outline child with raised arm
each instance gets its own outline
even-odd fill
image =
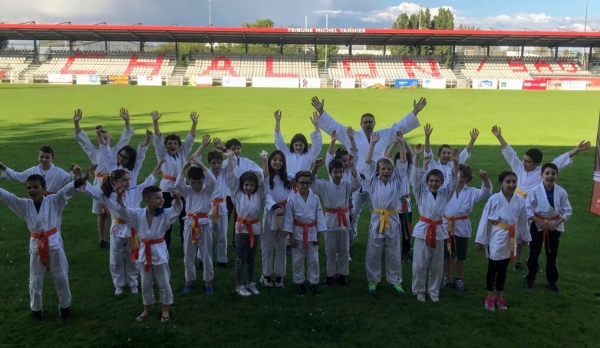
[[[467,256],[468,242],[471,236],[472,229],[469,217],[476,203],[480,202],[490,197],[492,193],[492,186],[488,178],[487,172],[480,170],[479,175],[482,181],[480,190],[466,185],[473,179],[472,169],[468,166],[460,163],[457,168],[459,173],[456,191],[452,196],[446,207],[443,218],[443,224],[448,233],[448,238],[445,243],[444,254],[444,267],[445,275],[442,281],[442,287],[447,286],[453,286],[458,290],[465,290],[463,278],[465,263]],[[455,271],[455,281],[452,283],[452,275],[454,269]]]
[[[564,230],[564,223],[572,214],[572,210],[567,193],[562,187],[556,184],[558,177],[558,167],[553,163],[546,163],[541,168],[542,183],[530,190],[526,202],[527,214],[529,219],[533,220],[530,228],[531,242],[529,243],[530,253],[527,261],[528,273],[525,278],[527,289],[533,289],[539,265],[539,255],[543,246],[546,254],[546,276],[548,289],[556,293],[560,292],[557,283],[559,274],[557,264],[558,249],[561,236]]]
[[[379,133],[372,133],[370,137],[370,146],[366,156],[363,168],[364,181],[362,188],[366,188],[373,206],[369,228],[369,235],[366,256],[366,270],[368,285],[368,293],[374,295],[377,291],[377,286],[382,277],[382,252],[384,256],[386,265],[386,279],[393,287],[398,294],[405,294],[402,285],[402,271],[400,251],[400,229],[397,211],[400,198],[405,194],[403,181],[407,181],[405,151],[401,145],[399,162],[400,166],[394,167],[390,158],[383,157],[373,162],[373,152],[380,138]],[[402,139],[402,134],[399,130],[396,136]]]
[[[170,320],[169,308],[173,301],[173,296],[170,284],[170,271],[168,263],[168,251],[164,237],[169,227],[179,215],[183,208],[183,204],[178,193],[174,190],[173,194],[174,204],[168,208],[162,208],[165,202],[161,189],[155,186],[148,186],[141,192],[146,208],[131,208],[124,205],[124,195],[125,191],[123,187],[117,187],[117,201],[119,214],[127,223],[137,231],[140,242],[140,253],[137,261],[141,275],[144,310],[140,315],[136,317],[136,321],[141,322],[147,319],[155,302],[153,288],[156,281],[159,291],[159,298],[162,308],[161,323]]]
[[[60,315],[60,319],[67,319],[70,313],[71,297],[68,275],[68,264],[63,247],[63,242],[61,236],[61,230],[62,214],[68,200],[76,194],[78,188],[83,185],[89,176],[89,170],[86,175],[66,185],[53,195],[46,195],[46,183],[44,177],[38,174],[32,174],[25,179],[25,187],[30,198],[20,198],[5,190],[0,188],[0,198],[17,216],[25,221],[30,232],[29,252],[30,256],[30,267],[29,282],[30,304],[32,315],[35,320],[43,320],[43,313],[42,300],[44,277],[47,271],[51,273],[54,285],[58,296]],[[79,167],[73,166],[75,172]]]
[[[238,215],[235,226],[236,234],[236,249],[237,253],[235,269],[236,285],[236,293],[241,296],[245,297],[253,294],[258,296],[259,292],[254,281],[254,266],[257,247],[260,242],[261,227],[260,220],[260,215],[265,197],[263,180],[259,180],[256,173],[251,171],[247,171],[240,175],[236,168],[236,161],[232,159],[234,155],[232,151],[228,150],[225,154],[228,160],[227,175],[228,183],[233,201]],[[265,162],[267,156],[261,153],[261,159]],[[242,276],[245,270],[246,277]]]
[[[144,141],[138,145],[137,151],[133,146],[126,145],[119,149],[117,153],[117,160],[115,160],[108,143],[104,142],[100,136],[99,138],[100,148],[103,156],[100,156],[100,163],[102,163],[104,167],[108,167],[112,171],[119,169],[126,170],[130,175],[132,188],[138,185],[138,176],[145,158],[149,143],[152,138],[153,134],[150,130],[146,130],[146,135]]]
[[[81,109],[76,109],[73,116],[74,130],[74,136],[92,163],[97,164],[93,185],[100,188],[102,184],[109,176],[111,172],[107,165],[117,160],[117,151],[129,143],[134,133],[134,129],[130,126],[128,110],[124,108],[120,108],[119,115],[125,122],[125,126],[118,142],[116,146],[110,147],[111,141],[111,134],[100,125],[96,125],[96,130],[101,130],[98,139],[100,143],[100,137],[106,142],[110,149],[112,162],[101,162],[101,153],[100,148],[93,145],[90,139],[85,132],[81,129],[80,124],[83,114]],[[105,238],[106,220],[108,216],[106,209],[97,200],[93,200],[92,213],[97,215],[97,224],[100,249],[105,249],[107,245]]]
[[[459,154],[457,149],[453,149],[452,158],[454,163],[448,184],[444,185],[445,177],[442,171],[438,169],[426,170],[432,157],[425,157],[423,163],[423,169],[418,168],[419,158],[423,151],[421,144],[418,144],[415,149],[415,161],[411,176],[411,185],[418,205],[419,221],[414,227],[413,234],[415,238],[414,245],[412,271],[413,271],[412,290],[418,301],[423,302],[427,299],[425,295],[427,292],[432,302],[438,302],[440,285],[443,274],[443,253],[444,241],[448,238],[448,234],[443,224],[442,218],[448,202],[456,190],[458,169]],[[427,280],[427,271],[429,275]]]
[[[291,182],[288,178],[286,167],[286,158],[282,151],[276,150],[269,154],[267,161],[267,169],[264,175],[266,195],[263,219],[264,229],[261,241],[262,267],[262,273],[260,281],[263,286],[280,288],[284,288],[283,277],[286,273],[286,246],[287,234],[283,230],[283,219],[285,214],[290,193],[293,192]],[[272,278],[273,273],[275,277],[274,282]]]
[[[223,167],[223,153],[218,150],[212,150],[207,155],[208,165],[215,180],[215,184],[212,193],[212,199],[210,215],[212,240],[216,238],[216,250],[217,264],[221,267],[228,267],[227,249],[228,211],[226,204],[226,196],[230,194],[227,179],[227,167]],[[202,161],[202,154],[207,145],[210,143],[210,135],[204,135],[201,144],[193,156],[200,162]],[[202,255],[203,249],[201,249],[199,255],[201,262],[206,258]],[[212,261],[212,245],[211,243],[209,256]]]
[[[216,182],[214,175],[195,157],[191,157],[179,173],[176,183],[176,188],[185,199],[187,216],[184,231],[184,263],[186,283],[182,292],[189,293],[192,289],[192,283],[196,278],[196,270],[194,266],[194,262],[197,254],[201,255],[203,267],[203,279],[205,283],[205,294],[210,296],[214,293],[212,283],[214,276],[214,271],[212,257],[212,233],[210,212],[212,205],[212,198]],[[204,135],[202,144],[208,143],[209,135]],[[188,184],[185,180],[185,174],[188,167]]]
[[[542,182],[540,165],[543,159],[543,154],[538,148],[532,148],[526,151],[522,160],[519,157],[513,148],[503,139],[501,128],[496,125],[492,127],[492,133],[498,140],[502,147],[502,153],[512,170],[518,177],[517,187],[515,192],[523,198],[527,198],[528,192]],[[589,149],[592,143],[588,142],[582,141],[573,149],[559,156],[552,161],[557,167],[559,171],[572,163],[572,157],[581,152]],[[518,271],[522,270],[521,257],[521,252],[523,245],[518,245],[513,270]]]
[[[439,169],[444,175],[445,181],[447,184],[454,164],[452,160],[452,147],[446,143],[439,146],[437,156],[438,154],[438,160],[433,159],[433,155],[431,151],[430,138],[433,129],[430,124],[426,124],[424,128],[425,136],[425,144],[423,156],[432,158],[426,170]],[[466,147],[460,152],[459,159],[459,164],[464,164],[470,156],[472,148],[479,134],[479,129],[473,128],[470,133],[470,140]]]
[[[165,158],[165,161],[161,169],[163,174],[159,186],[164,197],[164,208],[171,207],[173,196],[171,193],[175,188],[175,183],[178,173],[184,165],[191,151],[194,141],[198,120],[198,116],[196,112],[190,113],[190,118],[192,122],[192,126],[183,143],[178,135],[174,134],[167,135],[164,139],[159,127],[159,121],[162,115],[157,111],[153,111],[151,115],[154,127],[154,136],[153,141],[155,148],[156,156],[159,161]],[[183,233],[185,210],[182,210],[179,217],[180,227],[180,236],[183,245]],[[171,242],[171,235],[172,225],[166,232],[164,238],[168,249]]]
[[[287,166],[287,172],[289,179],[293,181],[295,174],[299,171],[306,171],[310,170],[311,165],[316,159],[321,151],[323,142],[321,133],[318,125],[319,113],[315,111],[310,119],[314,127],[314,131],[310,134],[312,145],[309,150],[306,138],[303,134],[298,133],[293,136],[288,147],[285,143],[283,136],[280,130],[280,123],[282,115],[280,110],[274,111],[275,125],[275,145],[277,149],[283,152],[286,158]]]
[[[69,173],[53,164],[54,158],[54,150],[50,145],[45,145],[40,147],[38,154],[39,165],[32,167],[21,172],[17,172],[0,162],[0,168],[3,172],[1,177],[14,181],[25,183],[28,177],[35,174],[42,176],[45,180],[46,185],[45,190],[45,194],[49,195],[57,192],[69,182],[74,179]]]
[[[292,258],[293,280],[296,285],[297,295],[302,296],[306,294],[305,279],[309,281],[309,290],[315,295],[319,295],[318,285],[319,281],[319,263],[318,250],[319,240],[318,233],[327,231],[319,197],[310,190],[312,179],[312,174],[308,171],[298,171],[295,176],[295,180],[299,191],[289,195],[283,225],[283,231],[289,233],[290,243],[292,247]],[[305,273],[305,260],[307,265]]]
[[[120,187],[124,190],[124,200],[127,206],[134,208],[139,207],[142,200],[142,192],[145,188],[155,184],[162,162],[161,160],[144,182],[137,186],[133,186],[130,172],[124,169],[119,169],[112,171],[109,177],[102,185],[100,189],[92,185],[86,185],[84,193],[101,203],[109,211],[112,218],[112,223],[110,229],[110,247],[109,268],[115,289],[115,295],[119,296],[123,294],[123,290],[126,284],[134,295],[138,293],[138,270],[136,264],[139,251],[139,243],[136,230],[125,221],[120,215],[116,201],[117,193],[115,188]]]
[[[488,260],[488,268],[486,278],[487,295],[484,304],[486,309],[492,311],[499,309],[508,309],[503,293],[508,265],[515,255],[516,245],[532,241],[528,228],[527,215],[524,198],[514,194],[517,187],[517,177],[515,173],[510,171],[503,171],[499,176],[500,192],[494,194],[490,197],[483,210],[477,232],[475,243],[478,251],[485,249]]]
[[[329,180],[317,180],[317,171],[324,163],[323,159],[317,159],[311,173],[313,176],[311,187],[314,193],[321,197],[325,205],[325,223],[327,227],[327,233],[325,233],[325,246],[327,271],[324,283],[327,286],[332,285],[336,275],[339,284],[344,285],[349,284],[347,278],[349,274],[350,220],[348,203],[353,192],[359,189],[361,184],[356,169],[353,156],[348,156],[348,161],[346,167],[341,160],[333,160],[328,165]],[[345,169],[350,169],[352,181],[348,182],[343,180]]]
[[[337,131],[333,131],[330,136],[331,140],[330,144],[326,153],[325,164],[328,168],[330,163],[334,160],[341,160],[344,165],[344,169],[342,181],[352,182],[352,170],[347,165],[350,157],[353,157],[355,166],[357,161],[359,160],[358,155],[358,149],[354,140],[354,129],[351,127],[346,127],[346,134],[350,140],[351,147],[347,149],[341,148],[335,149],[335,145],[338,139]]]

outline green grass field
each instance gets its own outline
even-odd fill
[[[575,213],[567,223],[560,249],[560,295],[544,290],[544,275],[539,276],[536,290],[528,293],[523,286],[523,274],[509,271],[505,292],[510,310],[491,314],[483,308],[487,259],[471,245],[465,275],[466,292],[443,288],[440,303],[420,303],[411,295],[398,296],[382,284],[376,297],[367,296],[364,263],[368,214],[365,209],[355,245],[348,287],[321,288],[322,296],[295,296],[289,264],[284,290],[259,288],[262,294],[244,299],[235,295],[233,269],[215,268],[215,296],[204,296],[200,280],[191,294],[181,294],[184,282],[180,241],[175,237],[170,257],[171,283],[175,298],[171,321],[162,325],[156,316],[140,325],[133,320],[142,310],[141,296],[128,294],[116,298],[108,267],[108,252],[97,249],[96,217],[90,213],[91,199],[78,194],[65,209],[62,234],[70,267],[70,284],[73,297],[72,318],[64,322],[58,321],[57,299],[49,274],[44,289],[45,322],[37,323],[30,318],[28,284],[29,261],[27,228],[5,205],[0,205],[0,293],[4,296],[0,304],[0,346],[130,347],[147,345],[166,347],[201,346],[329,347],[401,345],[407,347],[495,347],[538,346],[597,347],[600,303],[593,294],[600,291],[600,271],[597,265],[597,234],[600,220],[587,212],[591,193],[594,149],[577,155],[573,165],[562,171],[559,183],[568,191]],[[19,171],[37,164],[37,148],[50,143],[57,153],[55,163],[64,168],[74,162],[86,167],[90,163],[73,138],[72,110],[83,109],[82,128],[90,134],[95,124],[102,124],[117,137],[123,125],[117,111],[123,106],[129,109],[137,133],[132,143],[142,142],[144,129],[152,126],[150,110],[162,111],[161,132],[183,134],[190,128],[189,112],[196,110],[200,115],[197,134],[209,133],[224,140],[235,136],[242,141],[244,155],[256,160],[261,150],[273,150],[273,110],[282,109],[282,131],[287,140],[296,132],[310,133],[311,97],[316,94],[325,99],[326,110],[341,123],[358,127],[360,115],[369,111],[376,116],[377,128],[387,127],[410,111],[413,99],[424,95],[430,103],[419,116],[422,124],[433,124],[432,144],[466,145],[470,129],[477,127],[481,133],[468,164],[488,171],[497,190],[497,174],[508,167],[490,130],[494,124],[501,125],[505,139],[521,154],[531,146],[541,147],[547,162],[584,140],[596,139],[599,92],[435,90],[317,90],[194,88],[179,87],[0,85],[1,110],[0,161]],[[25,197],[23,185],[0,179],[0,186]],[[154,149],[150,149],[141,178],[155,166]],[[412,144],[424,141],[421,128],[406,135]],[[411,269],[406,263],[403,268],[405,290],[410,289]],[[483,204],[478,205],[471,217],[476,226]],[[324,250],[320,253],[321,277],[325,274]],[[260,275],[260,255],[257,255],[256,278]],[[229,262],[235,261],[235,252],[229,248]],[[481,185],[477,178],[471,185]]]

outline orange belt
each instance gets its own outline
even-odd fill
[[[503,229],[509,231],[510,243],[510,261],[514,260],[515,254],[515,248],[514,244],[515,238],[515,224],[510,224],[510,225],[506,223],[495,221],[493,221],[492,224],[493,225]]]
[[[131,261],[134,262],[138,259],[139,255],[139,241],[137,237],[137,232],[132,226],[131,228],[131,235],[130,239],[131,251]],[[122,219],[117,218],[113,218],[112,221],[115,224],[126,224],[126,221]]]
[[[257,223],[259,222],[259,218],[251,219],[245,219],[239,216],[236,218],[237,228],[238,235],[242,230],[243,224],[245,224],[247,229],[250,241],[250,247],[251,249],[254,245],[254,236],[252,228],[252,225]]]
[[[337,215],[337,219],[338,227],[342,227],[342,226],[346,227],[348,226],[348,222],[346,216],[348,212],[348,208],[327,208],[325,209],[326,213],[338,214]]]
[[[421,216],[420,215],[419,220],[420,221],[428,224],[426,232],[426,245],[434,249],[436,248],[436,233],[437,225],[442,225],[443,221],[439,220],[435,221],[425,217]]]
[[[157,239],[142,239],[142,241],[145,245],[145,251],[144,249],[145,256],[146,258],[144,271],[146,272],[150,271],[150,269],[152,265],[152,256],[151,245],[155,244],[159,244],[165,242],[164,238],[159,238]]]
[[[543,237],[543,242],[546,246],[547,251],[550,253],[549,244],[549,231],[548,229],[544,229],[543,231],[542,229]],[[536,214],[535,215],[535,216],[547,223],[547,222],[559,219],[560,218],[560,214],[555,215],[557,216],[550,217],[546,217]]]
[[[199,219],[202,218],[208,218],[208,213],[204,212],[199,212],[201,213],[187,213],[186,215],[191,218],[190,226],[192,237],[191,243],[195,244],[197,238],[200,234],[200,228]]]
[[[225,199],[223,198],[214,198],[212,201],[213,205],[212,214],[212,219],[213,223],[217,223],[218,222],[219,208],[218,209],[219,204],[225,202]]]
[[[38,233],[30,232],[31,238],[39,240],[37,242],[39,256],[41,262],[44,267],[48,267],[49,249],[49,236],[54,235],[58,231],[56,227],[52,229],[45,232]]]
[[[162,176],[162,180],[163,179],[171,181],[176,181],[177,178],[173,176],[171,176],[167,174],[163,174]]]
[[[410,234],[412,234],[412,227],[411,222],[409,218],[408,203],[410,198],[410,194],[407,194],[401,197],[401,208],[402,212],[401,213],[404,217],[405,225],[406,223],[406,228],[408,233],[405,235],[405,239],[409,239],[410,238]]]
[[[298,226],[303,228],[303,247],[304,251],[306,251],[308,247],[308,232],[310,227],[313,227],[317,225],[317,224],[316,220],[310,223],[303,223],[298,220],[294,220],[294,226]]]
[[[109,174],[95,174],[95,177],[98,178],[102,178],[104,179],[109,177],[111,175]]]

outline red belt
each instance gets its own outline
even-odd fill
[[[308,232],[310,227],[315,227],[317,223],[318,222],[314,221],[310,223],[303,223],[298,220],[294,220],[294,226],[298,226],[303,228],[303,247],[305,251],[307,250],[308,246]]]
[[[236,220],[237,226],[237,233],[241,233],[243,225],[244,224],[245,224],[247,229],[250,241],[250,247],[251,249],[254,245],[254,236],[252,228],[252,225],[257,223],[259,222],[259,218],[251,219],[245,219],[239,216],[238,216]]]
[[[163,179],[171,181],[176,181],[177,178],[173,176],[171,176],[167,174],[163,174],[162,176],[162,180]]]
[[[152,256],[151,245],[155,244],[159,244],[165,242],[164,238],[160,238],[156,239],[142,239],[142,241],[145,245],[144,253],[146,258],[144,271],[147,272],[149,271],[152,265]]]
[[[187,213],[186,215],[191,218],[190,225],[191,232],[192,238],[192,243],[196,243],[197,238],[200,234],[200,228],[199,219],[202,218],[208,218],[208,213],[203,212],[205,213],[199,212],[201,213]]]
[[[547,251],[550,253],[549,242],[549,231],[548,229],[544,229],[542,230],[543,236],[543,242],[546,246]],[[545,222],[556,220],[560,218],[560,214],[555,215],[557,216],[550,217],[546,217],[536,214],[534,215]]]
[[[437,225],[442,225],[443,221],[439,220],[435,221],[425,217],[421,216],[420,215],[419,220],[420,221],[428,224],[426,234],[426,245],[430,247],[435,249],[436,247],[436,231]]]
[[[338,227],[342,226],[346,227],[348,226],[348,222],[346,216],[348,212],[348,208],[327,208],[325,209],[326,213],[338,214],[337,215],[337,219]]]
[[[31,238],[38,240],[37,243],[40,260],[43,266],[46,267],[48,266],[49,250],[49,236],[54,235],[58,231],[56,227],[52,229],[45,232],[38,233],[30,232]]]

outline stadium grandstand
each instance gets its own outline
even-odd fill
[[[593,59],[593,47],[600,47],[600,32],[554,32],[475,30],[421,30],[314,28],[237,28],[145,26],[6,24],[0,25],[0,40],[32,40],[34,50],[16,50],[8,48],[0,52],[0,80],[7,82],[47,82],[59,75],[62,82],[75,81],[80,74],[94,76],[95,84],[109,82],[111,76],[127,77],[129,83],[136,83],[138,79],[152,81],[156,84],[185,84],[222,85],[225,79],[236,78],[254,86],[254,81],[276,79],[313,81],[311,85],[338,87],[343,83],[348,86],[365,86],[364,81],[398,87],[397,80],[411,80],[410,87],[426,86],[426,81],[434,80],[446,87],[469,87],[474,85],[473,81],[488,80],[584,79],[589,86],[600,85],[599,61]],[[395,45],[442,45],[452,47],[452,58],[430,56],[391,56],[387,50]],[[237,43],[246,47],[250,44],[267,44],[279,47],[279,54],[214,53],[213,48],[221,43]],[[185,66],[179,63],[178,45],[181,41],[203,43],[210,47],[211,53],[190,53]],[[324,66],[319,66],[316,53],[318,45],[335,44],[348,47],[348,54],[329,56]],[[352,55],[353,45],[367,45],[383,47],[381,55]],[[521,47],[521,55],[490,55],[491,46]],[[311,54],[283,54],[283,46],[290,44],[311,46]],[[176,54],[152,52],[152,43],[175,42]],[[108,50],[108,42],[139,42],[130,46],[138,48],[136,52]],[[38,43],[42,40],[65,41],[64,49],[44,51]],[[524,47],[543,47],[550,54],[535,56],[523,56]],[[574,47],[587,49],[588,53],[563,57],[564,49]],[[464,55],[463,47],[484,48],[487,55]],[[84,46],[95,42],[101,44],[88,51]],[[98,49],[103,42],[107,50]]]

